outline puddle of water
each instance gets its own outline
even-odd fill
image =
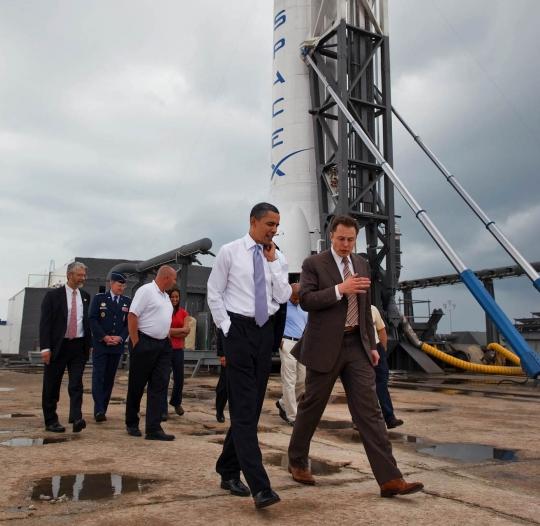
[[[74,436],[67,436],[65,437],[37,438],[33,438],[21,437],[14,438],[1,442],[0,441],[0,445],[8,446],[13,447],[21,447],[36,446],[52,444],[65,442],[76,439]]]
[[[124,398],[120,397],[111,397],[109,403],[113,405],[118,405],[125,404],[126,402],[126,400]]]
[[[341,467],[337,465],[334,465],[328,462],[310,459],[309,463],[311,471],[314,475],[322,476],[335,474],[341,472]],[[280,453],[272,453],[264,456],[264,462],[272,465],[281,467],[288,470],[288,455]]]
[[[352,421],[346,420],[348,421],[336,420],[320,420],[319,425],[318,423],[318,428],[323,429],[349,429],[353,427]]]
[[[214,399],[215,397],[215,392],[203,391],[187,391],[189,392],[184,392],[183,395],[185,398],[189,398],[201,400],[205,400]]]
[[[93,500],[110,499],[126,493],[131,493],[135,492],[142,493],[148,490],[151,485],[158,481],[151,479],[147,479],[110,473],[101,473],[99,474],[82,474],[62,476],[55,476],[38,480],[33,484],[31,500],[44,500],[57,499],[65,495],[71,501]]]
[[[457,443],[444,443],[418,449],[418,452],[438,457],[447,458],[467,462],[477,462],[489,460],[515,461],[519,459],[515,450],[495,448],[491,446],[479,444]]]
[[[15,390],[15,388],[4,387],[0,387],[0,392],[10,392]]]
[[[8,413],[6,414],[0,414],[0,419],[15,418],[29,417],[33,417],[37,416],[35,414],[21,413]]]
[[[412,435],[389,431],[388,436],[391,441],[397,441],[405,443],[424,443],[426,439]]]

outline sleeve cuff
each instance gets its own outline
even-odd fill
[[[335,288],[336,300],[339,301],[342,299],[343,295],[339,292],[338,285],[335,285]]]
[[[228,335],[229,330],[231,326],[231,323],[230,318],[225,319],[220,326],[220,328],[222,331],[225,337]]]
[[[46,349],[41,349],[40,353],[41,351],[41,353],[50,352],[50,349],[48,348],[44,348]]]

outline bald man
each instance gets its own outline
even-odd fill
[[[161,266],[158,271],[155,280],[139,288],[135,293],[128,316],[128,327],[130,342],[130,362],[128,388],[126,404],[126,426],[128,434],[135,437],[142,436],[139,426],[139,413],[141,399],[147,384],[146,440],[174,441],[174,435],[166,434],[161,427],[161,411],[162,401],[166,394],[169,379],[172,348],[168,337],[171,323],[173,308],[167,292],[176,282],[176,272],[171,266]]]

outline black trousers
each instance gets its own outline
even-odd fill
[[[56,410],[60,395],[60,392],[63,376],[67,366],[68,372],[68,390],[70,401],[69,422],[73,422],[82,418],[83,383],[82,379],[86,361],[83,338],[77,338],[72,340],[64,339],[59,352],[55,359],[48,364],[44,366],[44,370],[42,396],[42,406],[44,417],[45,425],[50,425],[58,422],[58,416]]]
[[[253,320],[230,313],[232,324],[227,337],[223,339],[223,348],[226,359],[226,382],[229,401],[229,409],[231,424],[224,441],[223,449],[216,465],[216,470],[224,480],[238,478],[241,470],[253,495],[270,487],[270,481],[262,463],[262,458],[257,435],[257,428],[271,368],[271,356],[274,339],[274,321],[272,317],[263,327],[258,327]]]
[[[216,402],[215,400],[216,412],[218,414],[223,414],[224,410],[227,403],[228,395],[227,397],[226,374],[226,367],[221,366],[219,378],[215,389],[216,395]]]
[[[163,399],[166,397],[171,365],[171,348],[169,339],[158,340],[139,332],[139,340],[136,346],[130,349],[130,360],[128,386],[126,405],[126,427],[138,427],[140,406],[145,387],[147,385],[146,433],[151,433],[161,429],[161,416]]]
[[[388,388],[389,370],[386,352],[383,346],[380,343],[376,345],[380,356],[380,360],[378,364],[375,368],[376,378],[376,391],[382,413],[386,423],[390,422],[395,418],[394,414],[394,410],[390,394]]]
[[[180,349],[173,349],[171,355],[171,367],[173,379],[173,386],[170,399],[168,404],[174,407],[181,405],[183,397],[184,375],[184,348]],[[162,414],[168,414],[167,400],[168,389],[170,382],[170,374],[167,381],[167,387],[162,405]]]

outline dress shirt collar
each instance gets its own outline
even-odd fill
[[[250,249],[256,245],[261,245],[256,242],[251,236],[249,233],[245,235],[243,239],[245,248],[249,251]]]
[[[343,269],[344,264],[343,261],[343,257],[337,254],[331,245],[331,252],[334,259],[339,269]],[[350,254],[347,258],[349,262],[349,266],[352,267],[352,260]]]
[[[65,285],[66,291],[70,293],[71,294],[73,294],[73,292],[77,292],[78,294],[79,289],[73,289],[66,283]]]

